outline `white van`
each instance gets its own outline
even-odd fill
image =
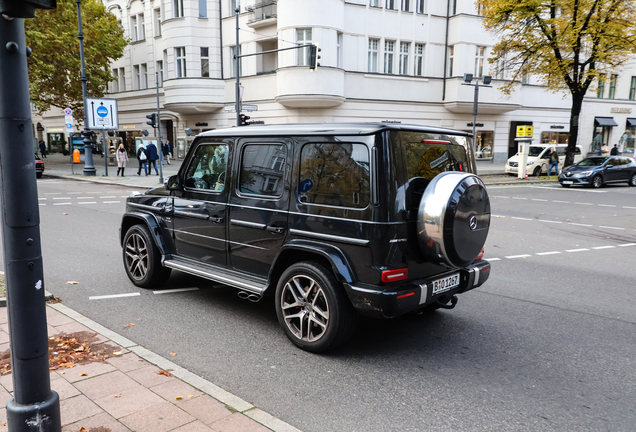
[[[527,161],[526,174],[537,176],[544,174],[548,175],[550,153],[549,148],[554,146],[559,158],[559,173],[563,167],[567,144],[549,144],[534,144],[529,146],[529,151]],[[518,171],[519,154],[518,153],[508,159],[505,165],[505,172],[516,175]],[[575,149],[574,164],[583,159],[582,147],[578,144]]]

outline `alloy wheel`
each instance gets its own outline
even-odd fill
[[[602,180],[601,176],[598,175],[594,177],[592,181],[593,181],[593,186],[596,188],[600,188],[602,185]]]
[[[125,247],[125,260],[126,268],[129,274],[133,278],[136,280],[140,280],[144,278],[148,272],[149,258],[148,246],[142,236],[137,232],[133,232],[127,239]]]
[[[325,333],[327,329],[329,321],[329,305],[323,289],[314,279],[306,275],[301,275],[292,276],[285,284],[280,301],[285,324],[295,337],[303,341],[312,342],[319,340]]]

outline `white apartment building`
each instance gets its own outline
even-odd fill
[[[568,142],[570,97],[548,92],[531,77],[519,85],[509,97],[497,89],[509,78],[487,62],[495,38],[482,28],[482,19],[473,0],[242,0],[239,6],[239,53],[252,54],[292,47],[297,44],[314,43],[321,48],[320,68],[312,72],[308,67],[307,49],[294,49],[241,58],[242,103],[259,107],[257,111],[244,113],[266,124],[309,122],[391,121],[472,130],[474,86],[462,85],[465,72],[478,77],[492,75],[492,87],[479,87],[476,153],[482,160],[500,163],[516,152],[514,137],[517,125],[533,125],[533,142]],[[160,86],[162,137],[182,147],[174,151],[181,156],[186,146],[186,133],[236,126],[235,102],[236,0],[103,0],[109,12],[118,17],[131,41],[122,58],[110,66],[116,79],[111,83],[107,97],[117,98],[120,128],[116,133],[129,146],[144,129],[150,130],[145,117],[156,110],[156,76]],[[636,66],[608,76],[599,91],[588,93],[580,121],[579,143],[586,148],[599,131],[608,146],[620,142],[626,154],[634,151],[632,135],[636,132]],[[64,128],[64,113],[53,110],[34,120],[37,138],[44,138],[53,152]]]

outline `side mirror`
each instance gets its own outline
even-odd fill
[[[178,175],[173,175],[167,179],[166,184],[167,189],[172,191],[175,190],[181,190],[180,179]]]
[[[606,168],[610,169],[608,168],[612,168],[615,166],[611,164],[607,164],[609,165],[606,165]]]

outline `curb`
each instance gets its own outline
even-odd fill
[[[133,352],[150,363],[164,370],[171,369],[170,373],[181,380],[205,393],[224,404],[248,417],[267,428],[275,432],[301,432],[300,430],[269,414],[256,407],[252,404],[232,394],[199,376],[145,348],[69,308],[61,303],[47,305],[54,309],[123,347]]]
[[[100,177],[95,177],[81,176],[81,178],[77,178],[71,175],[50,173],[46,173],[43,177],[62,179],[77,181],[89,182],[97,184],[101,184],[119,186],[134,188],[139,188],[150,189],[162,186],[163,184],[158,182],[154,185],[146,186],[148,185],[143,185],[127,183],[120,183],[103,179]],[[168,178],[164,178],[164,180]]]

